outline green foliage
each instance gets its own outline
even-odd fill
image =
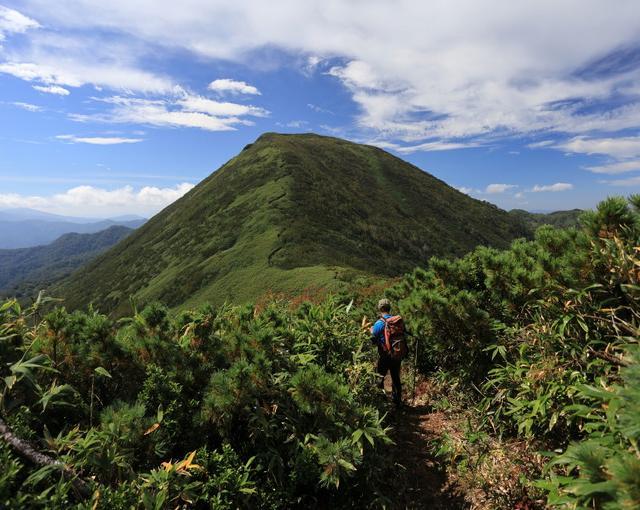
[[[477,381],[484,377],[492,363],[487,351],[505,327],[515,324],[521,318],[527,304],[551,293],[558,294],[558,286],[571,285],[579,280],[581,272],[586,271],[588,238],[580,232],[573,230],[556,230],[551,227],[543,227],[538,230],[534,241],[516,240],[509,250],[502,251],[481,247],[462,258],[453,260],[431,259],[429,270],[417,269],[393,288],[387,291],[388,295],[399,302],[401,312],[408,317],[410,330],[422,339],[423,352],[420,358],[424,369],[458,370],[464,378]]]
[[[370,351],[361,350],[368,340],[360,327],[361,311],[335,297],[317,305],[307,304],[291,310],[286,302],[276,302],[260,312],[252,307],[205,307],[173,318],[162,305],[151,304],[118,324],[92,310],[69,313],[63,308],[54,309],[40,320],[14,302],[1,306],[4,354],[11,363],[1,365],[3,387],[0,416],[24,437],[28,437],[91,484],[92,500],[82,502],[56,470],[25,465],[7,450],[0,450],[0,458],[8,465],[0,485],[6,507],[41,506],[50,497],[53,507],[102,505],[112,508],[160,508],[195,505],[218,508],[256,507],[284,508],[317,501],[368,502],[374,497],[372,472],[382,456],[380,446],[388,443],[387,431],[380,414]],[[336,353],[321,356],[317,345],[334,346]]]
[[[431,259],[428,270],[417,269],[386,293],[400,303],[401,312],[410,319],[410,328],[421,337],[420,365],[423,371],[444,370],[450,379],[476,397],[474,420],[497,440],[507,443],[514,437],[525,438],[532,449],[565,451],[548,465],[548,478],[538,485],[549,491],[549,505],[571,508],[635,508],[640,503],[637,498],[638,476],[639,388],[636,364],[623,354],[637,343],[640,320],[640,254],[637,246],[640,239],[640,217],[637,196],[628,200],[611,197],[580,217],[585,230],[558,230],[548,226],[539,228],[533,241],[516,240],[507,251],[480,248],[458,260]],[[463,471],[465,459],[482,457],[473,441],[466,436],[455,449],[445,440],[440,448]],[[455,451],[466,452],[456,461]]]
[[[577,509],[599,508],[608,509],[640,508],[640,451],[638,447],[640,439],[640,352],[636,347],[629,359],[630,365],[620,372],[621,383],[606,387],[578,386],[578,397],[582,403],[570,409],[579,414],[586,413],[585,429],[590,431],[588,439],[578,443],[573,443],[560,455],[555,456],[548,466],[557,468],[548,481],[540,482],[541,486],[549,491],[549,503],[558,506]]]
[[[90,481],[93,497],[82,502],[58,470],[27,465],[5,447],[0,448],[0,459],[7,468],[0,478],[0,503],[8,507],[150,508],[201,507],[226,508],[285,508],[309,506],[359,507],[391,501],[379,482],[390,474],[384,469],[384,448],[390,441],[375,381],[363,314],[371,305],[364,290],[360,306],[350,297],[329,297],[318,303],[277,301],[258,306],[205,306],[174,315],[167,306],[153,302],[117,323],[91,308],[84,312],[56,308],[42,317],[42,298],[26,310],[13,300],[0,306],[0,415],[13,428]],[[464,408],[466,424],[458,434],[446,434],[434,449],[466,480],[474,480],[491,495],[482,500],[489,507],[538,506],[615,509],[638,507],[640,470],[640,355],[637,344],[640,321],[640,196],[629,200],[609,199],[582,217],[584,230],[539,227],[533,240],[516,239],[506,250],[482,247],[456,260],[434,258],[387,289],[419,343],[418,368],[447,390],[433,408],[445,414]],[[306,175],[308,161],[289,152],[299,139],[283,137],[281,150],[258,142],[261,169],[293,165]],[[251,170],[233,162],[219,172],[236,180]],[[291,252],[284,248],[272,256],[273,267],[285,268]],[[247,197],[224,195],[228,206],[241,207]],[[543,476],[539,451],[554,451]],[[265,178],[262,184],[267,202],[274,182]],[[239,158],[253,158],[256,153],[249,148]],[[517,470],[512,469],[515,454],[521,456]],[[548,495],[546,503],[539,500],[542,489]],[[178,206],[166,214],[182,214]],[[360,148],[347,145],[359,157]]]
[[[538,228],[544,225],[549,225],[558,228],[573,228],[579,226],[579,218],[584,211],[577,209],[562,211],[557,211],[550,213],[533,213],[519,209],[509,210],[509,214],[521,220],[534,231]]]

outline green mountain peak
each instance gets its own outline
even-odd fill
[[[430,256],[462,255],[478,244],[506,247],[513,238],[528,234],[521,220],[492,205],[466,196],[433,176],[378,148],[314,134],[286,134],[265,133],[180,199],[159,213],[126,239],[69,278],[55,290],[72,309],[93,303],[103,310],[121,314],[129,311],[129,296],[141,303],[158,300],[172,307],[190,306],[206,301],[215,303],[252,301],[267,292],[295,293],[309,287],[335,288],[346,274],[365,274],[383,277],[396,276],[426,263]]]

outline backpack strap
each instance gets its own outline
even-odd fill
[[[382,317],[382,319],[384,323],[384,332],[385,346],[385,350],[389,353],[391,352],[390,335],[388,327],[386,318]]]

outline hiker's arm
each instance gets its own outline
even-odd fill
[[[384,327],[384,322],[381,320],[377,320],[371,328],[371,335],[370,339],[371,343],[376,344],[379,342],[380,335],[382,334]]]

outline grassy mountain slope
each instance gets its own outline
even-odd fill
[[[550,225],[559,228],[577,227],[579,223],[579,217],[584,211],[577,209],[562,211],[558,211],[550,213],[533,213],[519,209],[512,209],[509,214],[525,223],[530,229],[534,231],[539,227],[543,225]]]
[[[113,226],[102,231],[91,234],[81,234],[73,233],[65,234],[49,245],[9,250],[0,250],[0,296],[11,297],[33,296],[38,291],[67,276],[87,261],[109,248],[131,233],[132,229],[122,226]]]
[[[258,297],[267,291],[296,292],[308,287],[334,287],[341,280],[360,273],[386,277],[400,274],[426,262],[433,255],[460,255],[479,244],[506,247],[510,240],[529,233],[523,223],[495,206],[472,199],[417,168],[377,148],[312,134],[288,135],[266,133],[180,199],[146,223],[131,236],[75,274],[55,291],[66,298],[68,307],[84,306],[90,302],[117,314],[128,312],[129,295],[142,302],[160,300],[173,307],[201,302],[245,301]]]

